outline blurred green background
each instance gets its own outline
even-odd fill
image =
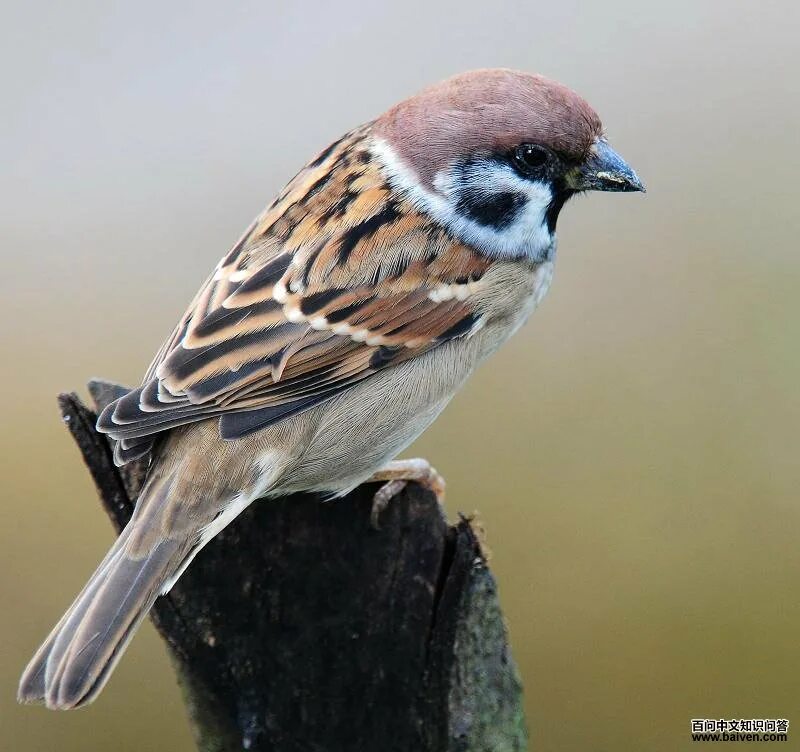
[[[53,396],[99,375],[134,384],[204,277],[252,218],[303,162],[334,137],[429,83],[464,69],[502,65],[547,73],[580,91],[601,113],[611,141],[645,179],[647,196],[593,195],[569,205],[560,222],[560,258],[551,294],[533,320],[474,379],[411,453],[428,456],[448,479],[450,512],[481,510],[516,656],[523,675],[534,750],[687,750],[692,717],[783,717],[800,726],[798,430],[800,426],[800,265],[797,199],[800,63],[797,3],[681,0],[657,4],[634,2],[407,2],[391,4],[346,0],[336,3],[3,3],[0,204],[0,339],[3,357],[2,502],[0,506],[0,748],[11,751],[191,750],[188,725],[164,649],[148,623],[99,700],[86,710],[62,715],[13,703],[19,671],[106,550],[112,536],[80,459],[57,415]],[[791,727],[788,748],[800,749],[800,730]]]

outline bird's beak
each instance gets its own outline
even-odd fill
[[[645,187],[634,171],[610,146],[604,138],[598,138],[594,143],[586,160],[573,174],[571,182],[574,189],[579,190],[590,190],[628,192],[636,191],[645,192]]]

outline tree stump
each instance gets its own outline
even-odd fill
[[[169,594],[158,599],[150,614],[172,657],[198,747],[203,752],[265,751],[274,752],[479,752],[515,752],[528,749],[520,681],[510,653],[494,580],[468,519],[449,526],[433,494],[412,484],[382,512],[380,530],[370,526],[370,514],[375,485],[365,485],[340,500],[326,502],[308,494],[254,504],[205,547]],[[115,468],[107,439],[95,431],[96,413],[84,406],[75,394],[59,396],[61,412],[93,477],[103,505],[118,532],[129,520],[146,472],[146,461]],[[97,411],[125,390],[115,385],[95,380],[88,385]]]

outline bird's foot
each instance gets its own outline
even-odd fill
[[[380,528],[379,521],[380,516],[391,500],[405,488],[408,483],[412,481],[418,483],[434,493],[440,505],[444,503],[446,481],[430,464],[426,459],[418,458],[405,460],[397,460],[390,462],[371,476],[370,481],[385,481],[384,485],[375,493],[370,517],[372,527],[376,530]]]

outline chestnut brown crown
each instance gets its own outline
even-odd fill
[[[414,170],[425,183],[429,184],[436,172],[458,159],[478,153],[495,153],[507,151],[522,143],[540,144],[561,155],[565,160],[579,162],[586,158],[594,142],[602,133],[602,123],[590,105],[568,87],[542,76],[508,69],[483,69],[460,74],[432,86],[391,108],[375,122],[374,134],[386,140]]]

